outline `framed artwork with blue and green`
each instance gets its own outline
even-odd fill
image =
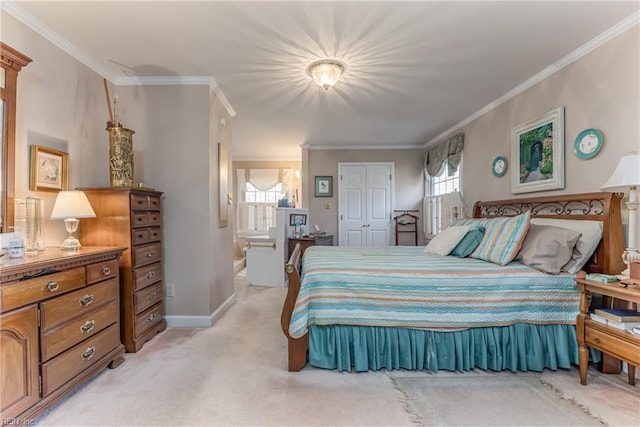
[[[515,127],[512,132],[512,143],[511,164],[515,166],[511,168],[511,190],[514,194],[559,189],[564,188],[564,108],[560,107],[530,121]]]

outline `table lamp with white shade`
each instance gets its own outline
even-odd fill
[[[72,235],[77,231],[79,224],[79,218],[92,218],[96,217],[95,213],[85,193],[81,191],[74,190],[72,191],[60,191],[57,196],[54,205],[51,216],[52,220],[63,219],[69,236],[61,245],[61,249],[67,251],[78,251],[81,246],[79,240]]]
[[[629,199],[626,204],[629,213],[628,238],[626,248],[622,255],[623,260],[627,266],[627,269],[621,273],[621,276],[629,277],[629,265],[631,260],[640,259],[640,254],[636,245],[636,228],[638,220],[637,213],[639,203],[637,197],[637,190],[640,185],[640,154],[633,153],[621,158],[613,174],[601,189],[604,191],[617,192],[621,193],[625,192],[629,192]]]

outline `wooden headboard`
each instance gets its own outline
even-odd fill
[[[485,218],[518,215],[531,210],[532,217],[564,219],[601,221],[603,225],[603,237],[594,254],[583,268],[588,273],[618,274],[626,268],[622,260],[622,254],[625,250],[620,205],[623,194],[602,192],[580,194],[526,198],[475,203],[473,214],[474,218]]]

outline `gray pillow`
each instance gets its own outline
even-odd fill
[[[573,230],[567,229],[561,227],[531,224],[524,241],[521,249],[516,258],[520,262],[533,268],[552,274],[558,274],[566,263],[571,259],[573,251],[582,233]]]

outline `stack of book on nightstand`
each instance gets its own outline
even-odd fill
[[[601,309],[595,309],[594,312],[590,314],[590,318],[595,321],[621,330],[631,331],[635,328],[640,330],[640,312],[634,310],[624,309],[610,309],[605,308]]]

